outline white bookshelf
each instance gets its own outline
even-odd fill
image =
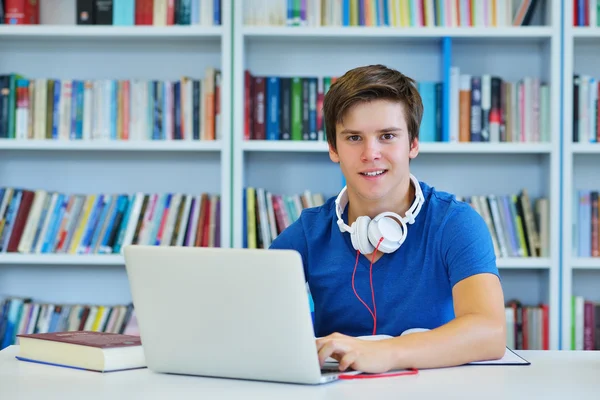
[[[17,72],[29,77],[44,77],[93,79],[110,78],[176,79],[184,75],[202,77],[206,66],[218,66],[222,72],[222,140],[217,142],[95,142],[0,141],[0,186],[16,186],[85,193],[114,192],[221,192],[221,244],[240,248],[242,244],[242,191],[245,186],[263,187],[275,193],[294,194],[309,189],[329,197],[338,194],[343,179],[338,167],[329,160],[326,142],[292,143],[242,140],[243,125],[244,69],[263,75],[309,76],[338,75],[355,66],[374,63],[387,64],[418,80],[441,80],[442,38],[452,37],[453,63],[470,75],[489,73],[514,81],[527,75],[540,77],[551,83],[551,141],[547,143],[420,143],[420,154],[411,165],[416,176],[437,188],[465,196],[479,194],[513,194],[526,187],[531,197],[549,196],[551,217],[570,208],[570,197],[561,198],[573,183],[570,160],[581,158],[591,177],[590,161],[600,147],[565,143],[564,168],[560,165],[561,2],[554,0],[546,8],[549,26],[493,28],[369,28],[243,27],[241,0],[223,0],[222,27],[0,26],[0,73]],[[122,303],[131,300],[121,255],[36,255],[0,254],[0,295],[30,296],[48,302]],[[563,218],[551,218],[550,255],[542,258],[498,258],[506,299],[517,298],[531,305],[543,302],[550,304],[550,342],[553,349],[559,348],[559,335],[567,325],[560,326],[560,223],[570,224],[564,211]],[[585,276],[600,276],[598,260],[575,259],[563,246],[563,288],[571,285],[571,266]],[[571,41],[596,49],[599,29],[566,29],[565,52]],[[565,178],[563,192],[559,191],[561,175]],[[564,95],[568,98],[569,83],[565,80]]]
[[[600,258],[596,257],[571,257],[570,263],[571,269],[576,270],[596,270],[600,271]]]
[[[118,254],[102,255],[77,255],[55,254],[45,254],[39,255],[10,253],[0,255],[0,268],[5,265],[38,265],[44,267],[50,267],[58,265],[93,266],[114,266],[112,265],[124,266],[124,257]]]
[[[0,39],[5,40],[11,40],[20,38],[37,40],[49,38],[87,41],[94,38],[103,39],[111,38],[115,39],[138,38],[142,40],[152,39],[162,41],[173,39],[180,41],[184,39],[213,39],[218,42],[221,38],[223,33],[223,26],[212,26],[208,27],[202,26],[144,26],[73,25],[0,25]]]
[[[246,186],[261,187],[274,193],[285,194],[301,193],[306,189],[324,194],[326,198],[337,195],[342,183],[342,176],[338,166],[330,161],[326,142],[300,143],[244,140],[244,70],[249,69],[254,76],[339,76],[349,69],[361,65],[380,63],[395,68],[417,80],[442,81],[442,55],[441,44],[443,37],[452,37],[453,63],[461,68],[461,73],[476,75],[489,73],[514,81],[526,76],[538,76],[551,84],[551,141],[547,143],[420,143],[420,154],[410,165],[416,176],[439,189],[450,191],[461,196],[480,194],[514,194],[526,187],[531,197],[547,196],[550,201],[550,215],[558,215],[560,199],[560,159],[561,3],[553,0],[546,8],[548,26],[494,28],[418,28],[308,27],[242,26],[241,10],[235,10],[234,33],[233,141],[233,246],[243,247],[243,225],[242,216],[243,190]],[[559,218],[550,218],[550,254],[546,258],[498,259],[506,299],[517,298],[530,305],[544,302],[550,305],[550,343],[552,350],[559,347],[560,280],[559,249]]]
[[[119,27],[115,26],[0,26],[0,74],[18,73],[28,78],[83,79],[141,79],[176,80],[184,76],[204,78],[206,66],[220,68],[222,74],[221,85],[222,139],[214,142],[176,141],[131,141],[127,142],[89,141],[28,141],[0,140],[0,186],[11,186],[71,193],[156,193],[177,192],[199,194],[205,192],[221,194],[221,246],[230,246],[230,207],[231,145],[230,141],[231,69],[231,1],[222,0],[222,27],[181,26],[158,27],[148,26]],[[0,254],[0,296],[25,296],[42,302],[101,304],[127,303],[131,300],[122,255]]]
[[[415,27],[398,29],[393,27],[292,27],[266,26],[245,26],[241,33],[246,38],[267,38],[280,37],[304,39],[308,37],[341,39],[348,38],[354,39],[358,38],[383,39],[387,38],[396,39],[406,38],[412,40],[421,38],[438,40],[443,37],[501,39],[509,38],[530,40],[549,39],[554,34],[551,27],[530,26],[526,27],[504,27],[500,28],[484,27],[467,28],[461,27],[454,28],[438,27],[429,28]]]
[[[28,140],[0,139],[0,151],[9,150],[26,150],[55,151],[59,150],[66,151],[98,151],[105,152],[109,151],[160,152],[220,152],[222,149],[222,141],[117,141],[102,141],[84,140],[72,141],[50,140]]]
[[[600,77],[600,27],[573,27],[573,13],[572,0],[566,0],[564,4],[565,8],[564,19],[563,115],[563,158],[562,177],[563,181],[562,202],[562,322],[561,343],[563,349],[571,349],[571,320],[572,316],[571,299],[573,295],[583,296],[587,300],[600,302],[600,257],[578,257],[578,215],[576,210],[578,206],[575,196],[577,191],[583,189],[600,190],[600,163],[598,157],[600,153],[600,143],[573,143],[573,74],[589,75],[597,79]]]

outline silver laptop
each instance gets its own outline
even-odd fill
[[[326,383],[338,379],[339,371],[322,370],[319,365],[301,258],[297,252],[289,250],[234,249],[129,245],[124,248],[126,268],[148,368],[156,372],[308,384]]]

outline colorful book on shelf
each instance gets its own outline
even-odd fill
[[[0,138],[27,140],[40,139],[123,141],[158,140],[221,140],[221,70],[213,67],[206,67],[204,77],[194,78],[185,76],[174,80],[122,79],[66,79],[40,78],[32,79],[13,74],[0,76]]]
[[[347,0],[332,2],[321,1],[288,1],[276,5],[268,2],[252,2],[245,9],[245,23],[249,25],[271,25],[302,26],[335,26],[350,27],[355,26],[408,28],[413,27],[497,27],[531,25],[533,15],[540,0],[521,0],[520,3],[515,1],[475,0],[446,1],[440,0],[397,0],[375,1]]]
[[[30,298],[14,297],[7,297],[0,305],[0,350],[15,343],[17,334],[37,334],[58,332],[87,331],[121,334],[139,335],[133,304],[102,305],[86,304],[57,304],[34,301]]]
[[[60,332],[40,334],[24,334],[18,335],[19,347],[18,360],[55,366],[101,372],[110,372],[142,368],[146,367],[146,362],[140,336],[84,331],[76,331],[74,332]]]
[[[579,295],[572,295],[571,300],[571,317],[570,321],[571,341],[571,350],[600,350],[600,303],[591,300]]]
[[[548,204],[548,199],[543,197],[531,200],[527,189],[523,189],[519,194],[506,195],[468,196],[457,196],[457,199],[470,204],[483,218],[490,232],[496,256],[501,257],[546,257],[549,253],[549,245],[547,241],[549,226],[549,218],[546,207],[540,203]]]
[[[0,189],[0,252],[32,254],[118,254],[124,245],[135,244],[220,247],[220,195],[204,193],[197,195],[179,193],[91,194],[70,194],[40,190],[30,190],[8,187]]]

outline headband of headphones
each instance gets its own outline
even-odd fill
[[[414,175],[410,174],[410,179],[415,189],[415,198],[412,204],[405,214],[405,217],[398,216],[403,223],[407,224],[413,224],[424,203],[424,197],[419,183],[417,179]],[[352,228],[343,222],[342,215],[348,203],[347,187],[344,186],[337,197],[335,203],[336,207],[337,223],[340,230],[342,232],[346,231],[352,233],[353,228]]]

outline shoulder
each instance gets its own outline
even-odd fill
[[[420,182],[427,208],[428,217],[439,224],[439,227],[443,229],[446,224],[453,224],[466,225],[480,218],[479,214],[475,211],[471,205],[457,198],[454,194],[444,191],[439,190],[432,186],[430,186],[426,183]]]
[[[487,272],[498,275],[495,254],[490,232],[484,220],[471,205],[458,199],[455,195],[427,187],[433,217],[437,215],[439,224],[436,233],[442,258],[447,269],[452,286],[464,278],[478,273]],[[424,189],[424,194],[427,202],[427,197]]]

